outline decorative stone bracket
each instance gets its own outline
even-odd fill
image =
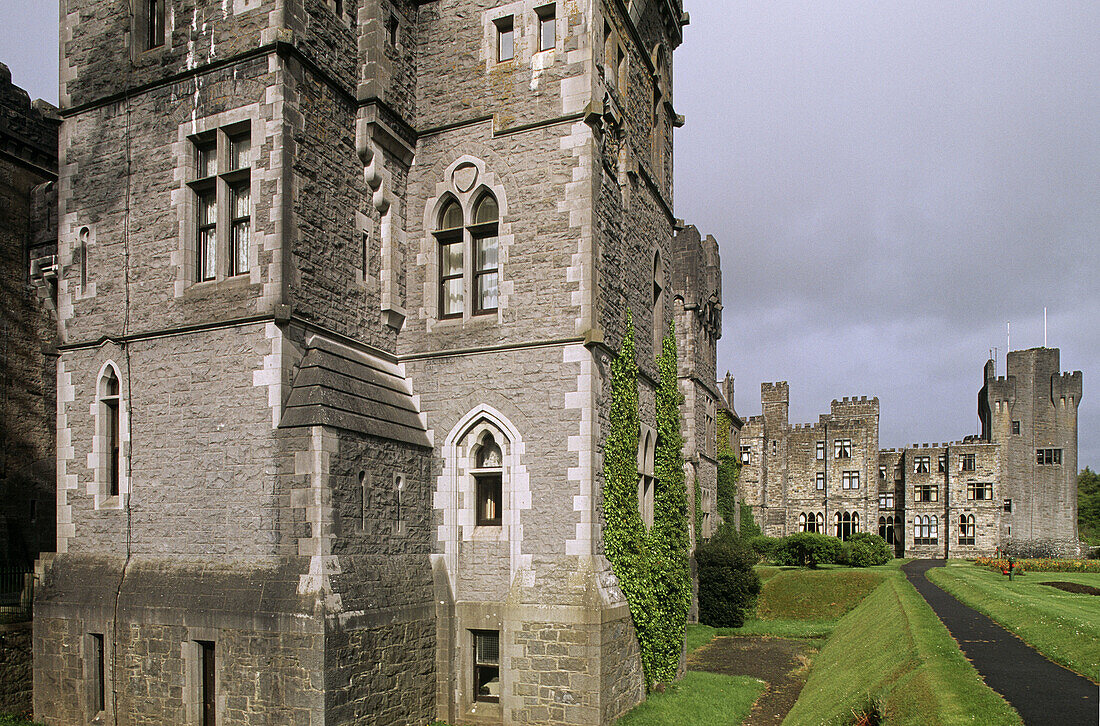
[[[399,279],[404,267],[404,233],[399,199],[392,192],[392,174],[385,167],[385,153],[408,168],[415,152],[414,140],[400,133],[401,123],[380,104],[372,103],[360,108],[356,126],[356,150],[364,167],[364,177],[371,194],[371,203],[380,216],[380,286],[380,305],[385,323],[396,330],[402,329],[406,315]]]

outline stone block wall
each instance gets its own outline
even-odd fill
[[[30,622],[11,625],[0,625],[0,714],[29,714],[32,710],[33,679],[32,674],[32,628]]]

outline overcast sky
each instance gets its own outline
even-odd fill
[[[688,122],[676,135],[676,213],[720,241],[724,272],[724,336],[719,346],[719,367],[737,378],[739,414],[758,414],[761,381],[790,381],[792,422],[814,422],[832,400],[849,394],[880,397],[880,442],[883,447],[958,439],[977,431],[976,396],[990,348],[999,348],[998,372],[1004,374],[1005,324],[1011,321],[1013,349],[1043,345],[1043,307],[1048,307],[1048,345],[1060,348],[1063,370],[1083,369],[1085,390],[1080,410],[1079,465],[1100,466],[1100,364],[1100,239],[1100,2],[1045,2],[816,2],[685,0],[692,21],[675,56],[675,105]],[[0,58],[30,95],[57,102],[57,0],[0,0]]]

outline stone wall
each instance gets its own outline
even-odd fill
[[[32,709],[32,628],[30,622],[12,625],[0,625],[0,714],[29,714]]]

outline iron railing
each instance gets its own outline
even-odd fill
[[[0,568],[0,622],[19,622],[31,619],[32,609],[34,578],[33,568]]]

